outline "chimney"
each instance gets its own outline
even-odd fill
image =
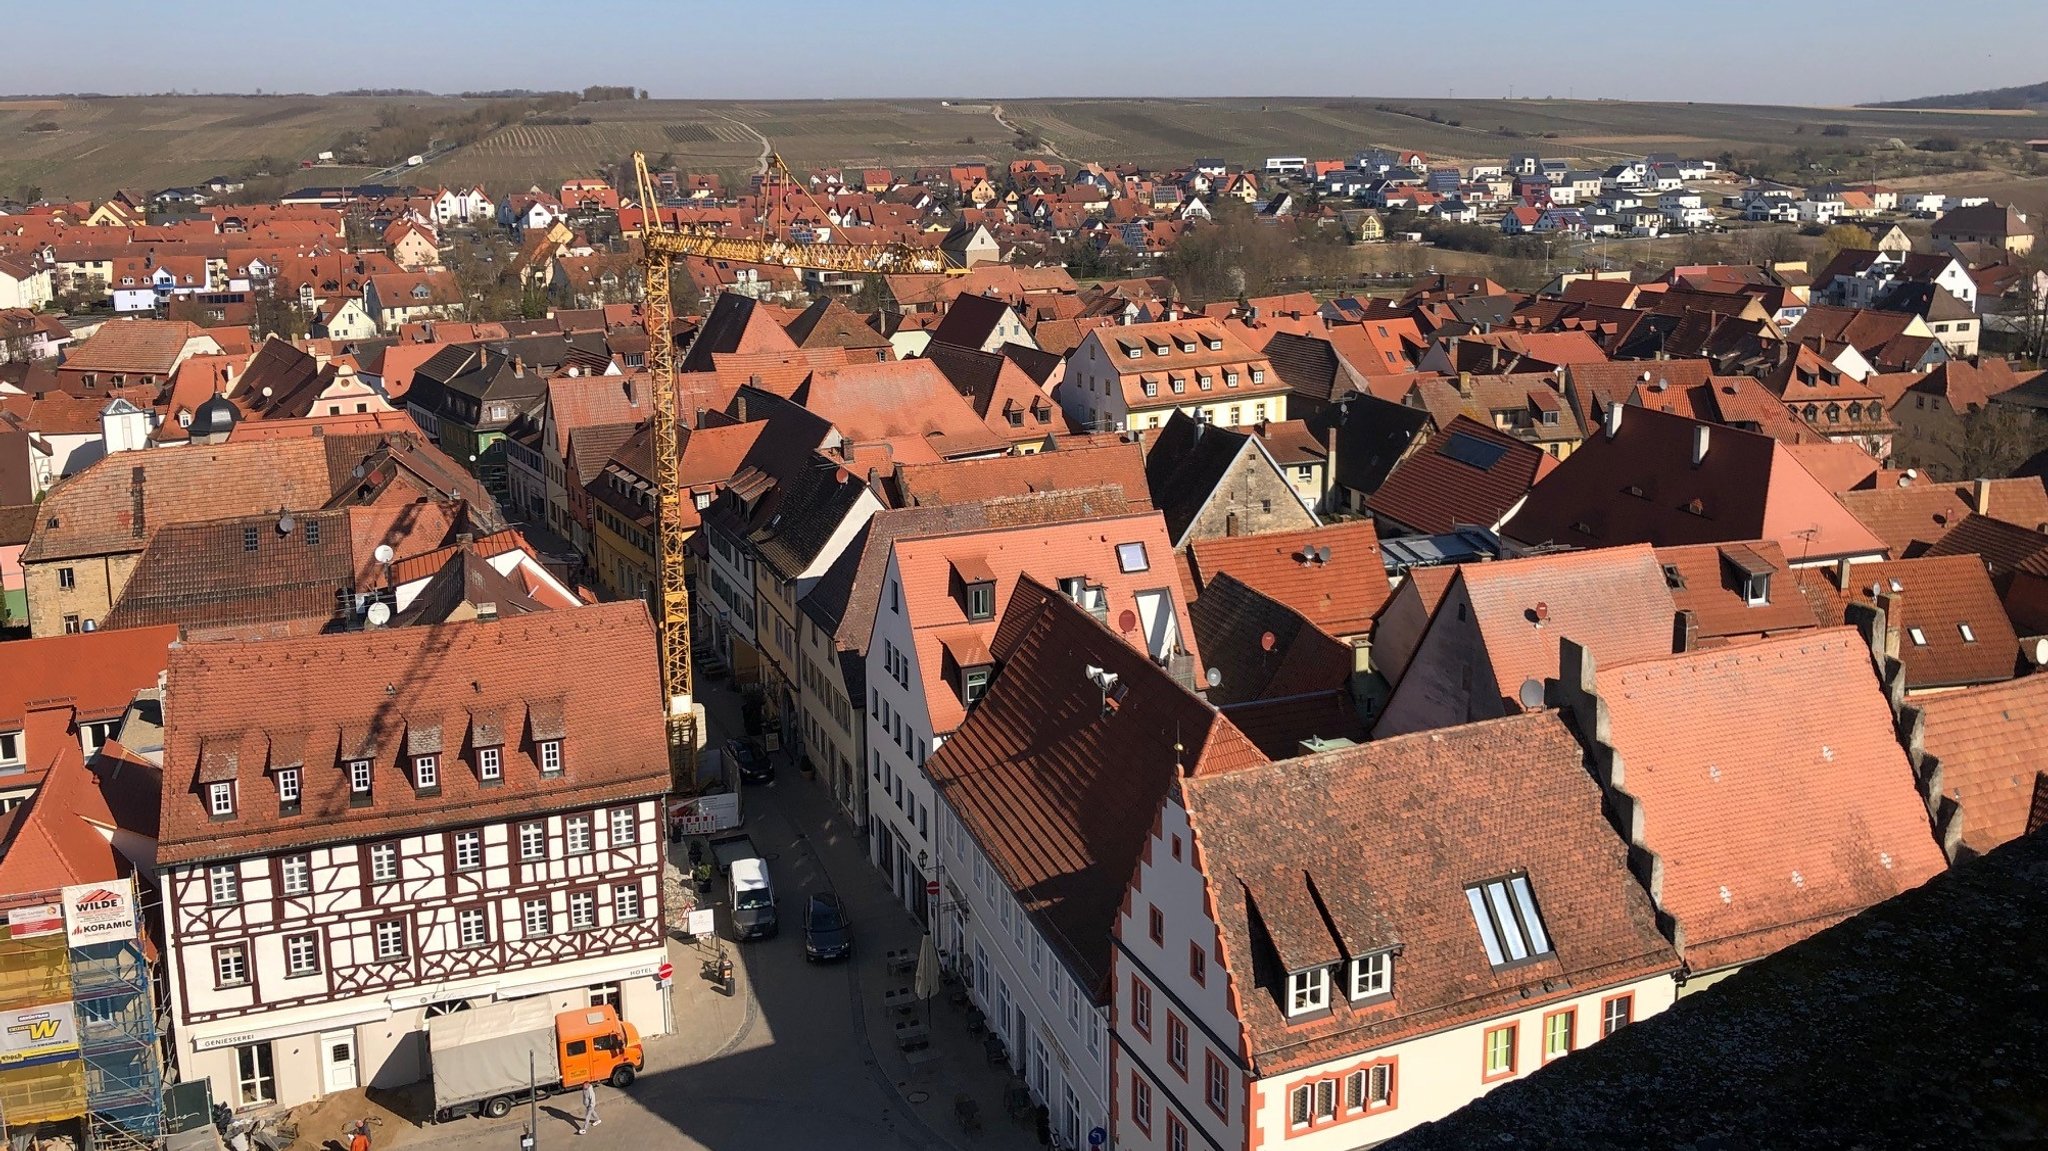
[[[1617,436],[1621,426],[1623,415],[1623,404],[1617,401],[1610,403],[1606,414],[1605,427],[1606,438],[1610,441]]]
[[[1459,371],[1459,377],[1458,389],[1461,397],[1468,399],[1473,398],[1472,379],[1472,373],[1465,371]]]
[[[1973,481],[1971,504],[1973,509],[1976,514],[1988,516],[1991,491],[1988,479],[1979,478]]]
[[[1834,574],[1836,587],[1840,591],[1846,592],[1850,590],[1850,581],[1852,577],[1852,565],[1850,560],[1845,557],[1836,561]]]
[[[1325,504],[1335,484],[1334,478],[1337,473],[1337,427],[1334,423],[1324,431],[1325,465],[1323,469],[1320,495]]]
[[[1696,424],[1693,429],[1692,440],[1691,462],[1695,468],[1702,464],[1708,453],[1710,438],[1710,427],[1705,424]]]
[[[1695,613],[1690,609],[1676,611],[1674,619],[1673,642],[1673,650],[1675,654],[1682,654],[1696,650],[1698,639],[1698,626]]]
[[[623,381],[623,388],[630,407],[638,407],[638,401],[634,381],[629,377]]]

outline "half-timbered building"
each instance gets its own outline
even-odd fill
[[[424,1076],[425,1019],[491,1001],[549,995],[558,1009],[609,1001],[646,1036],[664,1031],[663,995],[652,976],[663,959],[659,803],[669,780],[651,624],[643,604],[632,602],[448,625],[247,643],[174,645],[168,675],[159,862],[177,1062],[184,1079],[211,1078],[215,1097],[239,1108],[300,1102],[357,1086],[395,1087]]]

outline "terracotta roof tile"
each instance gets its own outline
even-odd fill
[[[1945,867],[1863,639],[1845,627],[1598,669],[1596,681],[1609,718],[1610,741],[1625,765],[1623,788],[1642,805],[1642,841],[1663,863],[1660,906],[1678,919],[1690,968],[1699,973],[1755,960],[1928,879]]]
[[[1391,534],[1447,532],[1464,525],[1495,526],[1515,508],[1538,482],[1558,463],[1539,447],[1459,414],[1430,437],[1422,448],[1396,465],[1381,486],[1366,499],[1374,515],[1394,522],[1402,530]]]
[[[1801,594],[1793,572],[1778,545],[1770,541],[1751,541],[1738,545],[1709,544],[1659,548],[1655,552],[1657,562],[1662,566],[1676,610],[1691,611],[1702,646],[1822,625],[1809,601]],[[1770,568],[1764,603],[1752,603],[1747,596],[1740,567],[1728,551],[1738,546]],[[1828,623],[1840,623],[1839,612]]]
[[[1006,451],[1009,444],[986,425],[936,365],[925,359],[849,365],[816,370],[792,398],[833,425],[842,435],[855,441],[922,444],[941,459]]]
[[[1191,627],[1204,654],[1204,674],[1213,670],[1219,678],[1205,690],[1210,701],[1219,706],[1260,699],[1275,699],[1334,690],[1347,685],[1353,666],[1352,646],[1322,631],[1295,610],[1264,595],[1225,572],[1212,577],[1191,610]]]
[[[179,363],[189,341],[210,339],[209,333],[190,322],[173,320],[117,320],[101,324],[89,339],[72,344],[66,349],[63,367],[70,373],[91,372],[149,374],[168,379]],[[216,349],[201,346],[200,351],[212,351]]]
[[[1216,575],[1227,572],[1258,592],[1292,608],[1329,635],[1344,638],[1368,633],[1372,617],[1391,594],[1377,537],[1371,520],[1357,520],[1326,525],[1315,529],[1193,541],[1187,549],[1196,595]],[[1329,558],[1305,562],[1306,549],[1329,548]]]
[[[669,786],[652,625],[643,605],[633,602],[467,623],[258,642],[183,645],[171,654],[165,712],[180,719],[166,730],[160,863],[174,864],[507,818],[517,813],[572,809],[658,796]],[[196,780],[205,748],[222,739],[238,743],[237,783],[242,799],[230,836],[208,816]],[[501,785],[482,787],[469,765],[475,719],[488,711],[504,726]],[[439,795],[417,796],[401,754],[422,733],[438,734],[442,747]],[[265,798],[282,744],[295,745],[302,772],[302,813],[286,816]],[[343,761],[357,749],[363,746],[374,761],[372,805],[352,808]],[[566,769],[558,780],[540,777],[535,740],[558,736]]]
[[[1331,751],[1181,783],[1198,859],[1222,931],[1221,949],[1257,1076],[1265,1077],[1677,969],[1678,957],[1658,931],[1653,905],[1629,872],[1626,848],[1602,815],[1600,790],[1582,766],[1583,749],[1556,713],[1541,712]],[[1354,1007],[1340,994],[1327,1017],[1290,1024],[1281,1009],[1282,970],[1398,947],[1391,998]],[[1510,875],[1527,875],[1553,950],[1542,958],[1503,967],[1491,965],[1466,897],[1467,887]],[[1266,942],[1254,926],[1254,917],[1278,946]]]
[[[1828,626],[1841,623],[1848,604],[1875,604],[1872,588],[1891,601],[1887,625],[1895,632],[1908,690],[1997,682],[2012,678],[2019,655],[2019,639],[1981,558],[1975,555],[1958,554],[1850,565],[1847,588],[1837,587],[1833,573],[1810,569],[1800,572],[1800,584],[1815,611]]]
[[[976,502],[996,497],[1106,485],[1118,486],[1133,508],[1152,507],[1151,491],[1146,481],[1144,448],[1136,442],[1114,442],[1106,444],[1070,447],[1031,454],[901,466],[894,481],[900,505],[915,506]]]
[[[2048,744],[2048,676],[2032,675],[2004,683],[1935,694],[1913,702],[1923,718],[1923,745],[1927,754],[1940,760],[1942,793],[1962,805],[1962,842],[1968,851],[1981,854],[2030,832],[2031,811],[2044,789],[2040,749]]]
[[[1128,883],[1158,808],[1178,775],[1225,772],[1265,762],[1265,758],[1230,722],[1132,646],[1057,593],[1026,577],[1004,609],[993,652],[1000,665],[986,693],[956,732],[925,764],[935,786],[1049,939],[1101,1003],[1111,965],[1112,931]],[[1084,674],[1091,665],[1117,675],[1121,696],[1106,709],[1102,692]]]

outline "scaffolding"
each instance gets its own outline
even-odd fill
[[[47,1124],[75,1123],[84,1148],[143,1151],[163,1139],[162,1018],[150,959],[140,938],[70,947],[60,919],[55,925],[11,915],[0,940],[0,1014],[14,1015],[37,1008],[67,1009],[76,1042],[0,1065],[0,1114],[10,1135]],[[12,910],[62,905],[61,890],[0,896],[0,905]],[[99,886],[128,886],[124,880]]]

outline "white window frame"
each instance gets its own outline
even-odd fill
[[[282,893],[288,896],[310,895],[312,888],[310,857],[306,853],[285,855],[280,861],[280,882]]]
[[[213,864],[207,869],[209,904],[215,906],[229,906],[241,903],[241,887],[238,863]]]
[[[453,851],[456,870],[462,872],[478,870],[482,868],[484,860],[483,837],[481,829],[468,829],[453,832]]]
[[[302,793],[302,782],[299,768],[282,768],[277,771],[276,780],[279,802],[286,804],[299,803]]]
[[[369,852],[369,865],[370,881],[374,883],[384,883],[397,882],[402,876],[402,867],[398,845],[394,842],[384,842],[370,845]],[[385,866],[388,862],[388,874]]]
[[[408,949],[405,928],[402,919],[379,920],[373,927],[374,952],[376,960],[386,962],[406,959]]]
[[[587,853],[593,849],[594,840],[593,819],[589,813],[576,813],[564,817],[565,841],[565,849],[571,854]]]
[[[1391,992],[1392,952],[1381,951],[1352,959],[1349,966],[1349,997],[1355,1000],[1387,994]]]
[[[286,975],[291,976],[302,976],[316,974],[320,969],[318,936],[310,934],[296,934],[285,937]]]
[[[214,952],[216,983],[217,988],[239,987],[247,985],[250,981],[248,948],[246,944],[238,943],[224,946]]]
[[[276,1080],[272,1043],[267,1041],[236,1047],[237,1076],[237,1092],[242,1106],[247,1107],[272,1104],[277,1101]]]
[[[414,756],[413,766],[414,770],[414,781],[416,789],[422,791],[438,787],[438,757],[433,755]]]
[[[499,781],[502,777],[502,769],[501,750],[496,747],[484,747],[478,749],[478,773],[481,781]]]
[[[1328,967],[1317,967],[1306,970],[1288,973],[1286,1015],[1293,1017],[1327,1009],[1330,1004],[1330,975]]]
[[[620,923],[638,922],[642,914],[642,904],[641,891],[637,886],[627,885],[614,886],[613,893],[614,921]]]
[[[208,785],[208,800],[210,816],[218,817],[231,816],[235,812],[234,789],[232,782],[215,782]]]
[[[631,807],[611,808],[608,814],[609,841],[613,848],[637,843],[637,810]]]
[[[541,773],[546,776],[558,775],[562,770],[562,749],[560,740],[547,740],[539,743],[538,748]]]
[[[350,792],[353,797],[371,794],[372,782],[372,761],[368,759],[355,759],[348,762]]]
[[[543,897],[524,899],[522,906],[522,918],[525,934],[528,938],[537,938],[552,935],[552,914],[548,899]]]
[[[594,891],[571,891],[568,898],[569,916],[569,925],[571,930],[587,930],[597,927],[596,896]]]
[[[490,941],[489,918],[483,908],[463,908],[458,911],[457,920],[457,937],[459,945],[464,948],[474,948],[488,945]]]
[[[519,841],[519,857],[522,862],[529,862],[547,859],[547,832],[545,822],[533,821],[520,824],[518,829]]]

